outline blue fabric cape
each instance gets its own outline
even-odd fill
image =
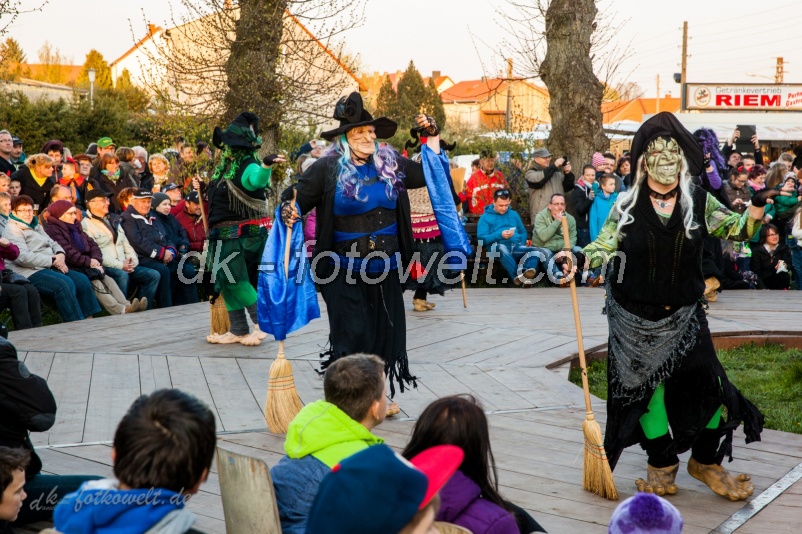
[[[447,263],[454,266],[458,269],[467,269],[467,257],[473,252],[470,241],[455,206],[454,201],[449,184],[451,180],[448,158],[443,152],[436,154],[425,143],[421,149],[423,169],[429,195],[437,223],[440,230],[445,252],[448,256]]]
[[[288,228],[281,219],[280,206],[276,209],[274,223],[270,232],[259,269],[259,275],[257,297],[257,307],[259,324],[262,331],[273,335],[277,341],[285,340],[288,334],[303,327],[312,320],[320,317],[317,295],[303,245],[304,241],[301,220],[295,223],[291,237],[289,269],[285,277],[284,259]]]

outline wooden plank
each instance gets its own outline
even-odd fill
[[[243,455],[218,447],[217,451],[219,479],[227,532],[231,534],[251,534],[255,532],[280,532],[281,526],[272,480],[267,465],[261,460]]]
[[[218,358],[199,358],[208,387],[224,429],[228,431],[264,428],[264,415],[240,369],[236,359]]]
[[[139,355],[139,364],[140,386],[142,394],[147,394],[159,389],[166,388],[173,388],[166,356]]]
[[[272,362],[270,359],[255,359],[237,358],[237,362],[250,390],[264,416],[264,404],[266,399],[269,374],[269,368]],[[293,361],[293,370],[297,366]],[[265,425],[263,418],[263,425]]]
[[[528,409],[536,406],[515,392],[508,389],[482,370],[474,366],[442,366],[445,370],[461,383],[464,384],[465,388],[481,400],[486,410],[507,410]]]
[[[88,442],[109,440],[113,438],[117,425],[132,403],[141,394],[138,357],[133,355],[95,353],[94,359],[83,440]]]
[[[216,427],[218,431],[226,430],[223,426],[216,408],[198,357],[167,356],[167,360],[173,387],[192,394],[207,405],[215,415]]]
[[[91,353],[56,353],[54,357],[51,372],[55,379],[48,383],[56,401],[57,409],[56,422],[49,432],[48,443],[53,444],[78,443],[83,441],[88,407],[91,377],[92,377],[94,357]]]

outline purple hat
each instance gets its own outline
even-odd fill
[[[627,499],[618,506],[611,517],[608,534],[681,534],[683,529],[683,520],[678,510],[666,500],[650,493],[637,493],[636,495]]]
[[[52,203],[47,209],[48,213],[55,218],[58,219],[65,213],[70,209],[75,208],[71,201],[65,200],[59,200]]]

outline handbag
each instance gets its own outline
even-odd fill
[[[105,276],[103,272],[96,268],[74,268],[74,270],[83,274],[91,281],[102,280]]]
[[[9,269],[4,269],[2,272],[2,283],[15,284],[19,284],[21,285],[30,283],[30,281],[25,277]]]

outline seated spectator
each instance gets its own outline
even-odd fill
[[[515,210],[510,209],[511,199],[510,189],[500,189],[495,191],[493,196],[494,200],[493,204],[486,206],[484,213],[477,224],[477,238],[482,246],[487,247],[495,254],[499,255],[500,262],[515,285],[530,284],[534,283],[539,262],[546,257],[545,251],[532,247],[527,246],[527,234],[521,218]]]
[[[571,170],[571,163],[560,157],[552,162],[552,155],[547,148],[540,148],[533,151],[531,166],[524,175],[529,188],[529,204],[530,220],[534,222],[537,213],[547,205],[551,196],[557,193],[563,194],[566,190],[572,192],[574,185],[574,176]]]
[[[594,194],[594,198],[589,214],[589,224],[590,242],[595,241],[599,234],[605,222],[617,199],[618,194],[615,190],[615,175],[607,173],[600,177],[597,183],[593,185]]]
[[[323,478],[310,513],[307,533],[322,534],[428,534],[439,532],[433,524],[440,505],[439,491],[454,473],[464,458],[463,451],[455,446],[441,445],[422,452],[409,461],[403,460],[391,449],[385,445],[376,445],[345,459]]]
[[[721,288],[726,290],[729,289],[757,289],[759,284],[757,276],[752,271],[742,270],[737,261],[734,249],[734,243],[731,241],[722,241],[722,270],[723,278],[721,281]]]
[[[792,260],[790,251],[787,244],[780,242],[780,234],[777,227],[772,224],[762,226],[758,246],[752,248],[752,255],[749,268],[754,272],[765,289],[788,289],[790,285],[790,272],[792,268]]]
[[[72,199],[71,191],[68,187],[56,184],[51,190],[49,196],[50,202],[46,208],[40,212],[38,218],[41,225],[46,229],[50,217],[48,209],[54,202],[61,200],[66,200],[72,203],[71,197]],[[79,222],[80,220],[80,214],[79,216]]]
[[[17,519],[20,511],[27,496],[24,490],[25,480],[25,472],[30,460],[30,453],[23,449],[16,449],[0,446],[0,532],[11,532],[8,523],[13,522]]]
[[[545,250],[546,257],[543,263],[549,263],[549,276],[563,285],[570,270],[568,262],[562,261],[552,261],[555,254],[563,250],[565,245],[562,227],[562,218],[566,217],[568,221],[571,250],[577,258],[577,265],[584,265],[584,258],[581,253],[582,249],[576,245],[577,235],[575,218],[565,211],[566,207],[564,195],[556,193],[551,196],[550,201],[546,208],[537,213],[534,222],[534,227],[532,239],[532,245]]]
[[[9,187],[8,194],[13,198],[19,195],[21,191],[21,182],[19,178],[11,178],[9,183]]]
[[[0,338],[0,446],[26,451],[30,459],[25,468],[24,500],[18,516],[10,527],[19,527],[42,521],[52,521],[53,505],[69,493],[73,492],[84,482],[98,477],[82,475],[59,476],[42,474],[43,463],[32,446],[30,432],[46,432],[54,425],[56,417],[56,401],[45,380],[29,371],[23,362],[18,359],[16,348],[7,339]],[[9,521],[8,517],[0,517],[0,532],[6,532],[3,528],[3,521]],[[6,502],[4,493],[0,508]]]
[[[202,217],[202,212],[199,197],[197,191],[192,191],[187,195],[186,199],[182,200],[175,206],[171,208],[171,214],[175,217],[186,232],[189,242],[189,250],[202,253],[204,249],[206,238]],[[208,207],[205,211],[208,213]]]
[[[154,193],[151,204],[152,208],[151,217],[153,224],[163,236],[168,248],[174,251],[176,267],[176,279],[172,286],[173,294],[172,300],[174,305],[190,304],[198,301],[197,289],[194,283],[197,273],[191,261],[187,261],[184,257],[189,251],[190,242],[184,229],[175,217],[170,212],[172,207],[168,196],[163,193]]]
[[[70,190],[70,196],[69,200],[81,210],[85,210],[85,195],[89,187],[88,178],[81,174],[78,160],[74,159],[70,157],[65,160],[62,169],[62,175],[58,182],[59,185],[66,187]],[[87,171],[91,168],[91,163],[88,157],[82,154],[75,157],[81,157],[81,163]]]
[[[81,224],[84,231],[97,245],[100,249],[102,256],[101,262],[107,275],[113,278],[123,295],[129,296],[129,285],[132,280],[138,287],[137,298],[142,302],[147,303],[147,308],[152,308],[156,298],[156,291],[159,286],[160,276],[159,272],[139,265],[139,260],[135,251],[130,244],[118,221],[114,222],[109,218],[108,209],[110,202],[108,198],[110,194],[100,190],[92,190],[87,195],[87,213]]]
[[[83,274],[67,268],[64,249],[46,234],[34,216],[32,199],[26,195],[20,195],[12,201],[12,212],[3,236],[19,248],[20,254],[11,264],[12,271],[29,279],[41,295],[53,299],[64,322],[75,321],[90,317],[101,310],[89,279]]]
[[[741,166],[731,172],[730,177],[722,186],[720,196],[723,204],[729,209],[739,214],[743,214],[751,203],[751,195],[747,183],[750,178],[755,178],[761,175],[765,177],[765,171],[763,167],[755,165],[750,172]]]
[[[111,200],[110,211],[115,214],[122,213],[122,209],[118,202],[116,196],[125,188],[132,187],[136,187],[135,182],[128,176],[123,176],[120,171],[119,160],[116,155],[106,153],[100,159],[99,172],[93,177],[93,181],[97,183],[98,187],[112,194]]]
[[[423,411],[415,425],[409,442],[402,454],[409,459],[432,447],[440,445],[454,445],[465,451],[465,457],[458,470],[440,492],[441,506],[436,519],[461,526],[476,534],[513,534],[545,531],[526,511],[504,500],[499,494],[497,473],[490,441],[487,418],[481,406],[472,395],[444,397],[433,402]]]
[[[462,201],[468,201],[468,212],[478,217],[484,213],[486,206],[493,204],[493,195],[496,190],[501,189],[510,190],[509,185],[501,172],[496,168],[495,155],[493,151],[489,150],[482,150],[480,160],[480,168],[472,174],[468,181],[466,192],[459,195]]]
[[[11,181],[9,175],[1,174],[0,175],[0,192],[7,193],[8,193],[10,186]]]
[[[0,273],[3,279],[0,283],[0,309],[9,307],[15,330],[22,330],[42,326],[41,307],[40,297],[36,288],[25,277],[21,276],[6,268],[5,260],[15,260],[19,255],[19,249],[6,238],[0,236]],[[0,196],[0,219],[4,209],[10,209],[10,199]],[[0,193],[2,195],[9,196],[4,193]]]
[[[6,193],[0,192],[0,236],[1,236],[8,222],[11,211],[11,202],[12,198],[10,194]]]
[[[12,196],[20,195],[26,195],[33,200],[33,204],[34,214],[36,215],[49,204],[49,193],[53,186],[56,185],[56,180],[52,177],[54,170],[54,163],[52,158],[45,154],[36,154],[26,159],[26,165],[15,172],[11,176],[12,183],[10,189]],[[15,194],[13,185],[14,180],[20,181],[20,189]]]
[[[162,193],[166,194],[170,200],[171,207],[176,206],[182,199],[182,188],[177,184],[169,184],[163,188]]]
[[[169,171],[170,169],[170,164],[167,158],[161,154],[157,153],[151,155],[148,161],[148,165],[152,178],[151,187],[149,189],[153,192],[161,192],[163,187],[164,187],[168,184],[170,177]]]
[[[214,456],[217,439],[214,415],[208,407],[196,398],[177,389],[163,389],[140,397],[134,402],[116,429],[113,444],[114,479],[90,481],[82,485],[78,491],[67,495],[54,511],[54,526],[57,531],[66,533],[125,532],[176,533],[197,532],[191,528],[196,516],[185,508],[186,499],[198,492],[202,483],[206,481]]]
[[[679,512],[669,501],[651,493],[640,492],[627,499],[617,506],[610,520],[608,534],[683,534],[683,520]]]
[[[582,175],[575,185],[572,193],[572,197],[577,229],[577,246],[583,247],[590,243],[590,239],[589,222],[588,218],[595,194],[593,190],[593,186],[596,182],[596,173],[595,168],[591,165],[585,165],[582,170]]]
[[[133,184],[132,187],[139,187],[139,183],[137,179],[137,170],[133,163],[135,154],[132,148],[126,147],[120,147],[116,149],[115,154],[119,160],[120,164],[120,177],[124,183],[129,183]]]
[[[384,364],[377,356],[358,354],[338,359],[329,366],[324,376],[324,399],[306,405],[289,425],[284,448],[287,453],[271,470],[283,533],[288,534],[308,532],[307,523],[310,508],[321,481],[332,468],[346,458],[368,447],[382,443],[382,439],[372,434],[371,430],[384,420],[386,412],[386,390]]]
[[[119,288],[114,280],[105,273],[102,264],[102,254],[96,243],[84,232],[80,223],[77,219],[77,208],[67,200],[60,200],[49,206],[50,220],[46,230],[49,236],[65,250],[67,266],[72,270],[86,274],[95,290],[96,297],[100,303],[112,315],[141,311],[147,308],[147,301],[141,302],[137,299],[129,302]]]
[[[131,203],[122,215],[120,224],[129,242],[138,255],[140,265],[157,271],[160,275],[156,298],[160,308],[172,307],[173,273],[177,272],[178,261],[174,252],[169,249],[164,237],[154,225],[150,214],[153,195],[149,190],[137,189],[131,199]]]
[[[123,212],[127,209],[130,204],[131,198],[138,189],[131,187],[129,187],[122,190],[117,196],[117,200]],[[122,214],[110,214],[110,216],[116,223]]]

